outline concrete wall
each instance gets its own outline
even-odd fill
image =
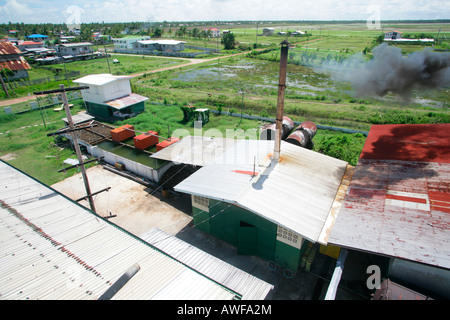
[[[162,176],[174,163],[170,163],[158,169],[154,169],[126,158],[117,155],[107,151],[101,149],[96,146],[91,146],[93,147],[88,148],[88,152],[90,152],[92,156],[97,157],[104,157],[103,161],[111,165],[115,165],[115,163],[120,163],[124,165],[126,170],[131,172],[150,181],[157,183],[159,182]]]

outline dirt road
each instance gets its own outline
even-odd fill
[[[216,60],[243,55],[250,52],[243,52],[241,53],[233,54],[225,56],[220,56],[212,58],[206,59],[200,59],[178,58],[172,58],[177,59],[186,60],[187,63],[180,65],[162,68],[154,70],[131,74],[132,77],[137,77],[147,73],[155,73],[169,70],[174,69],[181,68],[193,65]],[[33,100],[37,99],[35,95],[28,96],[16,98],[0,101],[0,107],[5,106],[16,104],[27,101]],[[314,39],[313,40],[303,41],[295,44],[317,41],[321,39]],[[112,53],[112,55],[122,55],[117,53]],[[169,59],[173,57],[162,57]],[[258,51],[265,49],[256,49]],[[135,55],[140,57],[143,55]],[[123,55],[129,55],[128,53]]]

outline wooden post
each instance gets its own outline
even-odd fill
[[[71,131],[71,134],[78,161],[80,165],[80,169],[84,182],[88,200],[90,205],[91,210],[96,213],[96,211],[93,199],[90,188],[88,179],[83,161],[81,152],[76,134],[74,131]],[[68,121],[70,129],[73,130],[75,129],[72,118],[65,90],[63,84],[60,84],[61,95],[64,103],[64,107]]]

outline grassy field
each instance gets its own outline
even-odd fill
[[[450,32],[450,24],[382,24],[383,29],[368,29],[364,23],[289,25],[229,26],[239,43],[257,44],[276,48],[262,54],[247,54],[231,57],[223,57],[238,50],[207,57],[220,59],[207,61],[191,66],[154,73],[149,71],[184,64],[187,60],[142,56],[113,55],[121,64],[107,64],[106,58],[66,64],[67,71],[79,71],[83,74],[108,73],[110,67],[113,74],[143,74],[132,79],[133,91],[149,98],[144,112],[136,117],[114,125],[127,123],[135,125],[138,131],[156,130],[162,136],[166,136],[178,129],[194,134],[193,123],[184,123],[180,106],[187,104],[223,111],[248,114],[274,118],[276,113],[279,69],[279,51],[276,47],[286,36],[260,36],[263,27],[275,27],[275,32],[308,31],[309,36],[287,38],[294,46],[289,49],[290,56],[287,71],[287,85],[285,95],[285,113],[295,121],[312,121],[317,124],[366,131],[374,124],[403,123],[429,123],[450,122],[450,87],[434,91],[413,91],[413,97],[408,101],[401,100],[391,94],[381,97],[354,97],[350,83],[335,80],[316,66],[326,59],[338,61],[375,46],[374,39],[384,31],[393,29],[412,34],[433,34]],[[45,135],[63,126],[61,119],[65,115],[48,109],[42,115],[38,110],[18,115],[0,114],[0,156],[19,168],[50,185],[74,173],[76,168],[66,173],[56,173],[67,165],[62,161],[75,157],[72,151],[55,146],[54,138]],[[348,161],[355,166],[365,140],[364,135],[342,133],[335,131],[319,130],[314,139],[314,150]],[[223,115],[211,114],[209,123],[204,126],[203,130],[216,129],[225,136],[228,129],[251,137],[262,122]],[[26,96],[29,92],[58,88],[59,82],[16,90],[18,96]],[[48,68],[34,68],[30,74],[33,79],[53,75],[52,69],[65,67],[59,64]],[[217,39],[197,40],[180,38],[189,44],[214,48],[221,46]],[[422,45],[397,45],[406,53],[422,50]],[[13,110],[23,110],[29,108],[29,101],[13,106]],[[83,110],[83,102],[78,100],[72,112]],[[440,44],[440,49],[448,45],[448,41]],[[371,59],[370,50],[365,59]]]
[[[72,150],[60,147],[55,144],[55,138],[46,136],[54,131],[65,126],[61,118],[65,117],[65,112],[54,112],[51,108],[41,112],[37,110],[18,115],[10,114],[0,114],[0,155],[2,159],[32,176],[37,178],[46,184],[50,185],[76,173],[78,169],[73,169],[60,173],[57,171],[69,166],[63,162],[69,158],[76,158],[75,154]],[[79,100],[70,102],[74,104],[71,112],[75,113],[85,108],[82,99]]]

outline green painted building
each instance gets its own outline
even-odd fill
[[[194,223],[195,227],[220,239],[235,246],[239,254],[246,255],[252,255],[260,257],[268,261],[272,261],[281,267],[296,271],[300,261],[302,245],[305,243],[304,239],[299,235],[239,206],[198,196],[192,196],[192,200]]]
[[[149,99],[142,96],[131,92],[130,80],[131,76],[117,76],[109,74],[93,74],[77,79],[73,81],[79,84],[90,88],[81,91],[83,99],[86,105],[87,112],[99,120],[104,121],[110,121],[121,120],[132,117],[144,111],[145,107],[145,101]]]
[[[235,246],[239,254],[255,255],[286,269],[296,272],[301,261],[303,251],[308,244],[315,243],[326,245],[329,232],[336,216],[342,181],[347,169],[347,163],[292,144],[281,141],[281,150],[279,162],[272,159],[273,141],[259,140],[241,140],[226,148],[218,156],[175,187],[176,191],[190,194],[192,199],[193,217],[195,227]],[[186,149],[178,147],[185,155]],[[177,158],[173,151],[172,157]],[[194,146],[192,150],[199,150]]]

